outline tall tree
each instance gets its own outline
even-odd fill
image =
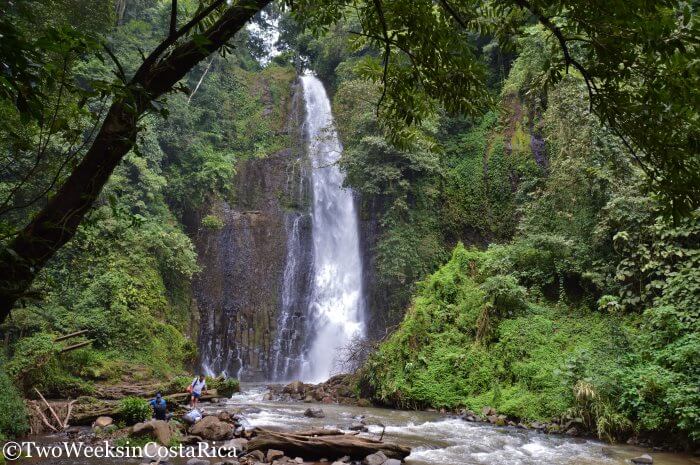
[[[271,0],[241,0],[230,6],[223,0],[214,0],[181,27],[177,28],[177,2],[173,0],[173,18],[168,36],[148,55],[120,94],[114,99],[99,130],[84,157],[58,191],[22,231],[3,249],[0,258],[0,274],[3,280],[0,292],[0,321],[4,321],[16,301],[28,289],[36,275],[57,250],[72,238],[80,223],[95,201],[114,169],[134,145],[138,131],[138,119],[152,107],[155,99],[172,90],[178,81],[199,62],[226,44],[251,18],[268,4]],[[218,18],[202,32],[187,39],[188,34],[224,7]]]

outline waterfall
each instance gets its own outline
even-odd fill
[[[342,187],[344,176],[336,164],[342,149],[333,121],[330,103],[322,83],[314,76],[306,75],[301,78],[303,87],[306,112],[305,123],[309,142],[308,153],[313,167],[312,174],[313,201],[312,216],[313,262],[313,279],[307,312],[308,326],[307,334],[309,339],[301,372],[301,378],[307,381],[317,382],[326,380],[333,372],[338,350],[346,346],[355,336],[364,336],[362,282],[362,269],[357,216],[351,191]]]
[[[300,308],[306,301],[301,293],[303,289],[303,268],[306,264],[300,229],[303,222],[307,216],[298,212],[294,212],[286,215],[287,250],[286,261],[283,278],[280,314],[278,320],[278,330],[272,348],[272,376],[274,381],[287,381],[297,376],[302,360],[298,353],[295,349],[303,336],[301,324],[298,320],[303,313]]]

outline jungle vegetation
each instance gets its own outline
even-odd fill
[[[513,417],[535,420],[570,414],[608,440],[636,434],[671,435],[686,444],[700,439],[699,341],[700,283],[700,192],[700,69],[697,3],[684,1],[408,0],[237,1],[211,0],[25,0],[0,3],[0,320],[5,343],[0,385],[0,435],[15,436],[26,430],[19,398],[32,385],[55,397],[89,394],[95,381],[179,375],[197,351],[188,338],[190,278],[198,271],[192,236],[199,227],[216,228],[216,216],[192,225],[189,215],[214,197],[225,198],[239,161],[272,153],[289,142],[275,131],[283,112],[263,112],[261,81],[266,82],[276,103],[302,67],[313,69],[328,87],[345,149],[341,164],[360,198],[362,214],[377,220],[380,234],[373,250],[379,292],[370,299],[389,327],[397,325],[360,370],[360,390],[378,402],[399,407],[493,407]],[[280,18],[282,54],[265,63],[262,43],[244,27],[266,7]],[[93,347],[58,357],[55,335],[86,329]]]

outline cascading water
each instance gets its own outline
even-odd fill
[[[303,335],[303,324],[300,319],[304,313],[302,307],[306,305],[306,300],[302,294],[307,287],[301,282],[304,278],[304,266],[309,266],[305,259],[301,231],[303,224],[309,215],[295,212],[286,216],[287,250],[286,261],[283,278],[280,314],[278,320],[278,330],[272,348],[272,376],[274,381],[282,381],[289,380],[296,376],[302,363],[300,355],[295,349]]]
[[[357,217],[351,191],[342,187],[344,176],[336,164],[342,149],[333,121],[330,103],[322,83],[314,76],[306,75],[301,78],[304,94],[306,113],[305,123],[309,142],[308,151],[312,164],[313,207],[312,211],[313,265],[313,280],[308,310],[310,343],[306,349],[306,356],[301,372],[301,379],[312,382],[324,381],[333,373],[335,361],[339,350],[347,345],[355,337],[364,335],[362,284],[362,269]]]

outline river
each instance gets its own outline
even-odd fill
[[[243,393],[234,396],[229,403],[249,410],[246,417],[252,426],[281,430],[304,429],[315,427],[333,426],[346,429],[362,415],[369,426],[369,435],[375,437],[381,434],[383,428],[379,424],[386,425],[385,438],[411,446],[414,450],[405,462],[410,465],[589,465],[595,464],[629,465],[631,458],[647,453],[653,455],[655,465],[700,465],[700,459],[682,454],[654,452],[642,448],[625,445],[611,445],[594,440],[544,434],[528,430],[471,423],[434,412],[410,411],[331,404],[288,403],[263,400],[265,389],[259,386],[249,385]],[[322,419],[308,418],[302,414],[309,406],[322,408],[326,416]]]

